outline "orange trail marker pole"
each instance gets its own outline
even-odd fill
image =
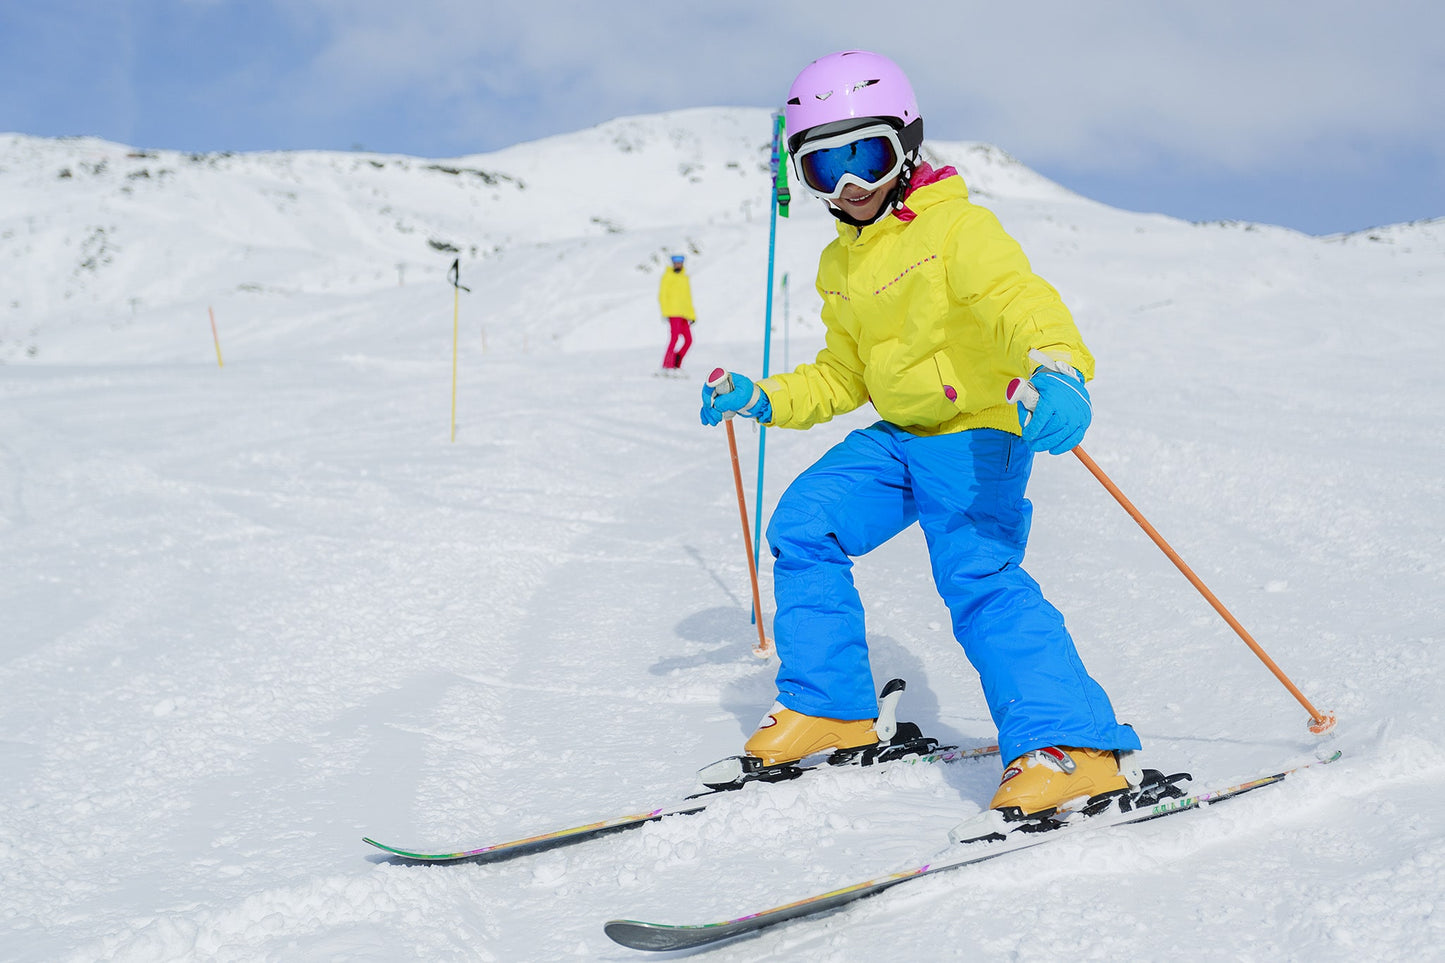
[[[223,367],[223,362],[221,349],[218,336],[216,323],[213,308],[208,306],[208,313],[210,317],[210,322],[213,334],[213,338],[215,345],[218,362],[218,367]]]
[[[1320,736],[1333,728],[1337,721],[1335,714],[1320,712],[1292,682],[1250,634],[1096,463],[1081,447],[1072,448],[1073,453],[1125,510],[1187,579],[1310,715],[1309,731]],[[1015,379],[1010,384],[1006,395],[1007,401],[1021,403],[1031,412],[1038,397],[1036,389],[1026,381]]]
[[[749,544],[750,531],[735,433],[731,419],[732,413],[727,414],[724,422],[729,446],[742,526],[743,541],[750,577],[755,619],[758,635],[758,643],[753,650],[754,655],[766,658],[771,648],[764,629],[756,563]],[[716,393],[725,393],[731,389],[731,379],[725,371],[719,368],[714,371],[708,383]]]

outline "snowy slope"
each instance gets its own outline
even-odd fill
[[[617,915],[683,922],[734,916],[907,865],[938,850],[950,825],[987,803],[998,769],[991,764],[818,778],[725,800],[704,814],[502,866],[398,867],[372,856],[361,835],[447,849],[666,804],[693,788],[692,770],[737,749],[773,696],[771,664],[750,657],[747,572],[724,436],[696,426],[696,383],[654,377],[663,344],[654,295],[665,254],[687,249],[700,318],[689,369],[759,370],[768,230],[766,111],[701,110],[632,119],[487,155],[453,159],[310,153],[194,157],[91,141],[0,137],[0,774],[0,955],[20,960],[635,959],[600,932]],[[714,960],[1095,959],[1205,952],[1225,959],[1431,959],[1441,942],[1445,855],[1441,754],[1445,395],[1428,352],[1445,298],[1445,227],[1436,221],[1326,239],[1250,224],[1198,225],[1110,209],[1051,184],[987,145],[934,143],[1068,298],[1100,363],[1088,448],[1315,702],[1338,713],[1342,762],[1221,808],[1019,854],[715,951]],[[1146,742],[1145,762],[1219,784],[1309,758],[1317,747],[1296,704],[1072,457],[1036,462],[1030,569],[1066,614],[1086,660]],[[973,673],[949,636],[916,529],[858,563],[877,676],[909,679],[902,714],[943,738],[976,745],[994,737]],[[778,267],[791,275],[788,325],[779,315],[771,363],[802,361],[819,343],[811,269],[832,221],[804,197],[778,228]],[[764,504],[867,411],[805,433],[770,432]],[[458,438],[449,443],[453,295],[443,275],[461,258]],[[226,364],[218,368],[206,308],[214,308]],[[740,430],[750,488],[756,445]]]

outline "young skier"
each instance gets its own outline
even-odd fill
[[[1079,443],[1092,417],[1086,384],[1095,364],[1057,290],[1033,273],[1022,251],[990,212],[971,203],[964,182],[951,166],[935,170],[921,159],[922,122],[911,86],[897,64],[875,53],[848,50],[812,62],[794,81],[785,106],[786,137],[796,176],[838,218],[837,237],[822,253],[817,278],[827,338],[815,361],[756,383],[732,372],[730,392],[703,387],[701,420],[711,426],[736,413],[778,427],[805,429],[871,402],[883,420],[850,434],[787,487],[768,525],[776,598],[777,700],[744,748],[765,765],[789,762],[823,750],[875,744],[876,702],[861,602],[852,582],[852,561],[919,521],[928,547],[935,586],[950,610],[954,635],[979,673],[1007,767],[990,806],[1013,818],[1047,813],[1063,801],[1124,790],[1119,754],[1141,746],[1132,728],[1118,723],[1108,697],[1086,671],[1060,615],[1021,566],[1032,512],[1024,491],[1035,452],[1065,453]],[[1032,416],[1003,400],[1012,378],[1027,378],[1039,394]]]
[[[670,326],[669,339],[662,366],[664,370],[680,369],[684,358],[693,341],[690,329],[695,320],[695,315],[688,277],[684,269],[684,255],[672,255],[670,270],[664,271],[659,288],[659,302],[662,314]]]

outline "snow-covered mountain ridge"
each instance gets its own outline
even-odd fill
[[[460,258],[468,287],[489,292],[472,309],[497,344],[572,342],[581,346],[638,342],[633,320],[652,296],[652,276],[675,249],[691,252],[700,293],[741,308],[711,319],[750,337],[761,299],[737,292],[737,277],[755,277],[767,235],[755,227],[766,219],[769,118],[765,110],[714,108],[615,120],[594,128],[480,155],[440,160],[363,153],[289,152],[198,154],[143,149],[87,138],[53,140],[0,134],[0,361],[85,361],[125,356],[134,326],[176,331],[175,358],[196,358],[195,320],[213,306],[231,335],[278,343],[327,340],[311,323],[286,333],[258,331],[246,321],[268,302],[294,301],[295,314],[317,317],[374,294],[388,294],[404,312],[427,310],[393,289],[439,281],[454,258]],[[1020,234],[1048,233],[1056,245],[1078,231],[1077,208],[1099,207],[1039,176],[989,144],[930,142],[928,160],[957,165],[978,201],[996,208]],[[780,266],[792,273],[802,316],[811,308],[811,258],[833,228],[815,200],[796,190],[792,215],[779,232]],[[1401,250],[1445,251],[1440,224],[1394,226],[1369,233]],[[1219,229],[1115,211],[1115,218],[1204,243]],[[560,301],[571,305],[572,320],[538,325],[535,315]],[[408,351],[405,341],[379,331],[383,351]],[[1331,243],[1293,236],[1301,246]],[[1331,241],[1358,244],[1361,235]]]

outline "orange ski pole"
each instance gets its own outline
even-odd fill
[[[734,427],[731,420],[733,413],[729,412],[725,416],[724,422],[729,447],[742,527],[744,545],[750,577],[755,620],[758,634],[758,644],[754,647],[753,654],[763,657],[768,654],[770,645],[765,633],[756,565],[752,552],[748,549],[750,532],[744,491]],[[725,393],[731,390],[731,379],[726,371],[718,367],[707,383],[717,393]]]
[[[1310,715],[1309,731],[1319,736],[1333,728],[1337,721],[1334,713],[1321,713],[1300,691],[1242,625],[1086,452],[1078,445],[1072,452],[1126,511],[1262,662]],[[1010,383],[1006,396],[1009,402],[1020,402],[1031,412],[1038,397],[1036,389],[1026,381],[1015,379]]]
[[[223,361],[214,314],[213,308],[208,306],[208,309],[218,361],[218,367],[223,367]]]

